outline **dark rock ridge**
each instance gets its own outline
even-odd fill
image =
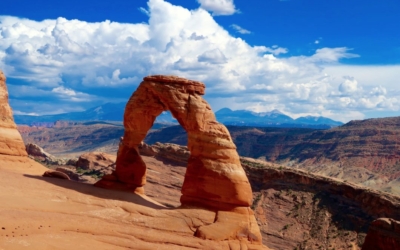
[[[284,244],[293,246],[285,249],[314,249],[319,247],[323,249],[347,249],[351,246],[360,247],[362,246],[370,224],[377,218],[386,217],[400,220],[400,197],[369,189],[347,182],[313,174],[300,170],[282,167],[264,167],[258,165],[242,163],[252,185],[255,198],[253,205],[262,233],[268,234],[267,239],[270,248],[281,249]]]

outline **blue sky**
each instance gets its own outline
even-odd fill
[[[342,0],[262,0],[189,0],[81,1],[16,0],[3,2],[0,11],[0,67],[7,75],[11,104],[16,114],[48,114],[83,110],[102,103],[126,101],[145,75],[154,74],[173,74],[203,81],[207,85],[206,97],[215,111],[225,106],[235,109],[245,109],[262,112],[277,109],[291,116],[320,115],[343,121],[373,117],[394,116],[399,114],[400,104],[400,4],[397,0],[378,1]]]

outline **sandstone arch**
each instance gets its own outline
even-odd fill
[[[146,166],[139,154],[138,147],[143,140],[158,115],[168,109],[188,133],[188,148],[191,152],[182,189],[181,203],[183,207],[197,206],[202,207],[215,212],[214,223],[206,225],[197,225],[195,235],[202,238],[216,240],[242,239],[244,238],[261,246],[261,234],[253,213],[249,206],[252,202],[252,191],[246,175],[242,167],[234,144],[226,127],[216,121],[215,116],[207,102],[201,97],[205,92],[205,84],[173,76],[165,76],[158,75],[146,77],[133,94],[127,103],[124,115],[125,134],[117,155],[116,170],[112,175],[107,175],[94,185],[105,188],[129,190],[138,193],[144,192],[143,186],[146,182]]]
[[[124,116],[125,133],[123,142],[120,147],[117,158],[115,175],[118,181],[133,189],[143,187],[146,182],[146,167],[138,152],[138,145],[142,142],[157,116],[164,111],[169,110],[187,132],[188,136],[188,147],[191,153],[182,189],[181,205],[199,205],[219,209],[229,209],[233,207],[249,207],[252,201],[252,191],[246,175],[240,163],[236,148],[226,127],[216,121],[215,116],[209,105],[201,96],[205,91],[205,84],[173,76],[162,76],[158,75],[146,77],[133,94],[127,103]],[[112,185],[107,180],[99,181],[98,186]]]

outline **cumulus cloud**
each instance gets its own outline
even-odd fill
[[[344,78],[344,82],[341,83],[339,87],[339,91],[344,94],[350,94],[360,90],[358,87],[358,83],[353,77],[345,76]]]
[[[8,79],[11,104],[16,111],[22,113],[52,113],[56,110],[71,111],[81,110],[106,101],[122,102],[127,100],[144,76],[151,74],[173,74],[205,82],[207,86],[206,98],[211,104],[214,110],[225,107],[236,109],[249,109],[262,112],[277,109],[294,116],[298,114],[323,115],[337,119],[360,118],[364,111],[373,109],[392,110],[399,110],[398,92],[394,91],[398,85],[399,67],[387,67],[382,71],[344,65],[339,62],[343,59],[359,56],[346,47],[332,48],[320,48],[311,56],[277,56],[287,53],[288,49],[277,46],[251,46],[242,39],[230,35],[228,31],[219,25],[208,11],[215,11],[205,7],[207,3],[218,3],[222,6],[227,3],[235,10],[233,1],[201,1],[204,7],[194,10],[189,10],[162,0],[148,0],[149,23],[130,24],[106,21],[94,23],[78,20],[63,19],[36,21],[7,16],[0,16],[0,68],[4,70]],[[32,109],[33,103],[39,100],[41,104]]]
[[[231,27],[237,32],[241,34],[251,34],[251,31],[248,30],[241,27],[241,26],[234,24],[232,24]]]
[[[200,5],[200,7],[204,9],[213,13],[213,15],[231,15],[237,12],[233,0],[197,0]]]
[[[374,96],[384,96],[388,93],[387,92],[386,88],[385,88],[380,85],[381,86],[375,87],[371,90],[370,94]]]
[[[54,88],[50,91],[59,97],[61,99],[65,99],[74,102],[88,102],[92,101],[93,97],[92,99],[91,95],[80,92],[77,92],[72,89],[64,87],[65,86],[61,86]]]

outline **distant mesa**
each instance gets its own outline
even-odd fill
[[[184,207],[198,206],[217,211],[216,220],[213,224],[199,227],[194,235],[202,238],[216,240],[224,240],[242,238],[261,244],[261,234],[250,206],[252,202],[252,191],[246,175],[241,165],[238,153],[228,131],[225,126],[217,122],[209,104],[201,97],[205,92],[205,85],[200,82],[193,81],[178,77],[157,75],[146,77],[133,94],[126,105],[124,117],[125,133],[117,154],[116,169],[113,175],[107,175],[94,185],[100,187],[114,189],[123,189],[142,192],[146,181],[147,168],[139,153],[138,149],[155,120],[163,111],[169,110],[187,132],[188,136],[188,147],[190,154],[182,190],[181,203]]]

